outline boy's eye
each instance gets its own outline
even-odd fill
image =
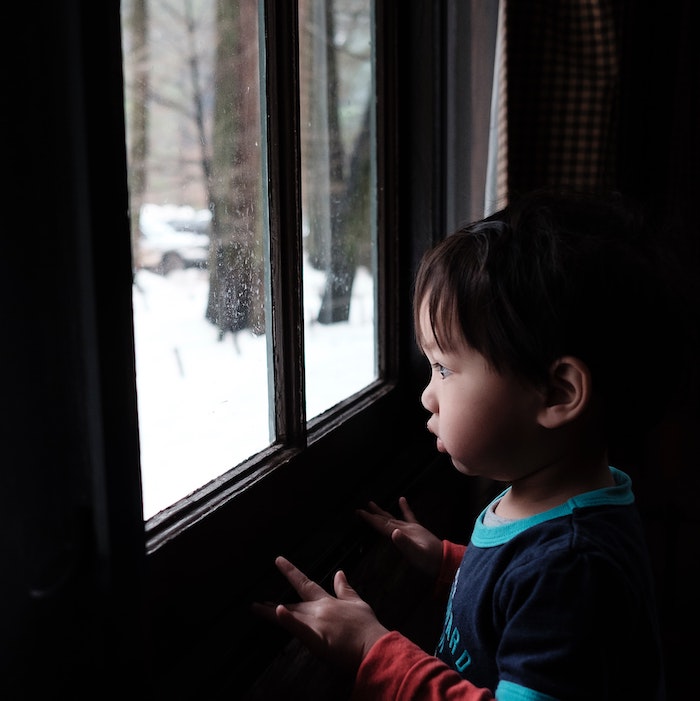
[[[444,379],[451,374],[451,371],[443,365],[439,363],[433,363],[433,367],[441,376]]]

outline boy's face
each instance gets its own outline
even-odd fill
[[[422,404],[431,414],[427,427],[437,438],[437,450],[449,454],[457,470],[465,474],[483,476],[502,481],[509,481],[530,473],[540,465],[539,448],[542,429],[537,422],[537,413],[543,399],[538,391],[509,374],[498,374],[490,367],[485,358],[464,341],[454,350],[444,352],[439,349],[432,331],[425,302],[420,311],[419,337],[423,351],[431,365],[431,378],[421,397]],[[456,332],[453,337],[460,338]]]

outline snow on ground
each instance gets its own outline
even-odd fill
[[[266,338],[245,331],[237,333],[236,343],[230,332],[219,341],[217,328],[204,319],[208,292],[208,271],[187,268],[162,276],[142,269],[136,273],[133,290],[134,319],[144,518],[148,518],[266,447],[270,442],[269,430]],[[354,282],[350,321],[331,325],[313,323],[319,307],[324,274],[306,267],[304,285],[307,403],[307,417],[314,417],[375,380],[372,276],[361,267]]]

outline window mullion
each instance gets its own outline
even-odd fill
[[[268,343],[271,371],[270,385],[272,389],[271,417],[277,442],[301,447],[306,441],[304,362],[301,205],[299,119],[298,20],[297,2],[264,1],[265,94],[267,103],[265,111],[267,144],[267,177],[269,220],[269,262],[270,278],[266,311],[268,315]]]

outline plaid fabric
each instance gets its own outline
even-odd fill
[[[507,86],[507,181],[500,186],[512,194],[542,186],[561,185],[584,189],[611,187],[615,181],[615,133],[617,121],[620,57],[619,26],[616,20],[621,0],[511,0],[506,4],[505,31]]]

